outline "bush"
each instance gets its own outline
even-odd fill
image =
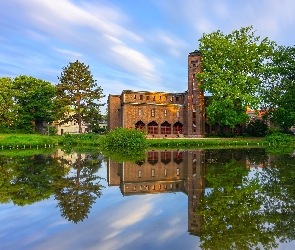
[[[285,145],[292,144],[294,141],[294,136],[289,134],[285,134],[278,132],[270,134],[266,138],[266,140],[273,145]]]
[[[268,127],[266,123],[264,121],[260,120],[254,120],[256,121],[252,121],[247,125],[247,129],[246,130],[249,135],[256,137],[264,137],[266,134]]]
[[[140,131],[135,129],[118,128],[114,130],[112,130],[109,132],[104,136],[103,137],[101,146],[103,150],[109,151],[120,152],[126,152],[134,150],[145,150],[147,147],[147,141],[144,133]]]

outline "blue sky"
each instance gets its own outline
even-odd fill
[[[219,30],[226,34],[243,27],[253,25],[257,35],[275,41],[280,45],[293,46],[295,37],[295,0],[249,0],[245,1],[229,0],[24,0],[0,0],[0,77],[15,77],[23,74],[36,77],[56,84],[63,67],[76,60],[83,62],[90,66],[91,72],[106,96],[110,94],[119,94],[125,89],[176,92],[184,92],[187,88],[187,54],[198,48],[198,41],[204,33],[208,33]],[[106,102],[107,98],[103,98],[102,102]]]

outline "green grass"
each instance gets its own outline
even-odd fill
[[[267,146],[269,143],[264,139],[266,138],[210,138],[204,139],[206,138],[196,139],[192,138],[192,139],[185,138],[183,139],[148,139],[148,142],[149,148],[188,148],[192,147],[196,148],[213,147],[244,147]]]
[[[35,135],[37,134],[0,134],[0,149],[21,148],[29,148],[35,147],[33,148],[40,147],[51,147],[57,145],[61,141],[61,137],[57,136]]]

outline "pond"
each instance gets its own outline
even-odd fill
[[[108,250],[123,249],[257,249],[295,249],[295,159],[290,155],[270,155],[263,148],[233,149],[217,150],[155,150],[146,152],[146,157],[136,162],[118,162],[93,151],[75,153],[58,150],[45,154],[28,155],[20,151],[19,157],[0,152],[0,249],[104,249]]]

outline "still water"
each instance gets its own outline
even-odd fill
[[[59,150],[45,154],[29,155],[23,152],[16,156],[0,151],[0,249],[100,249],[104,250],[127,249],[155,250],[170,249],[295,249],[295,159],[290,155],[271,155],[261,148],[250,149],[147,151],[146,158],[135,162],[118,162],[91,151],[84,153],[66,152]]]

